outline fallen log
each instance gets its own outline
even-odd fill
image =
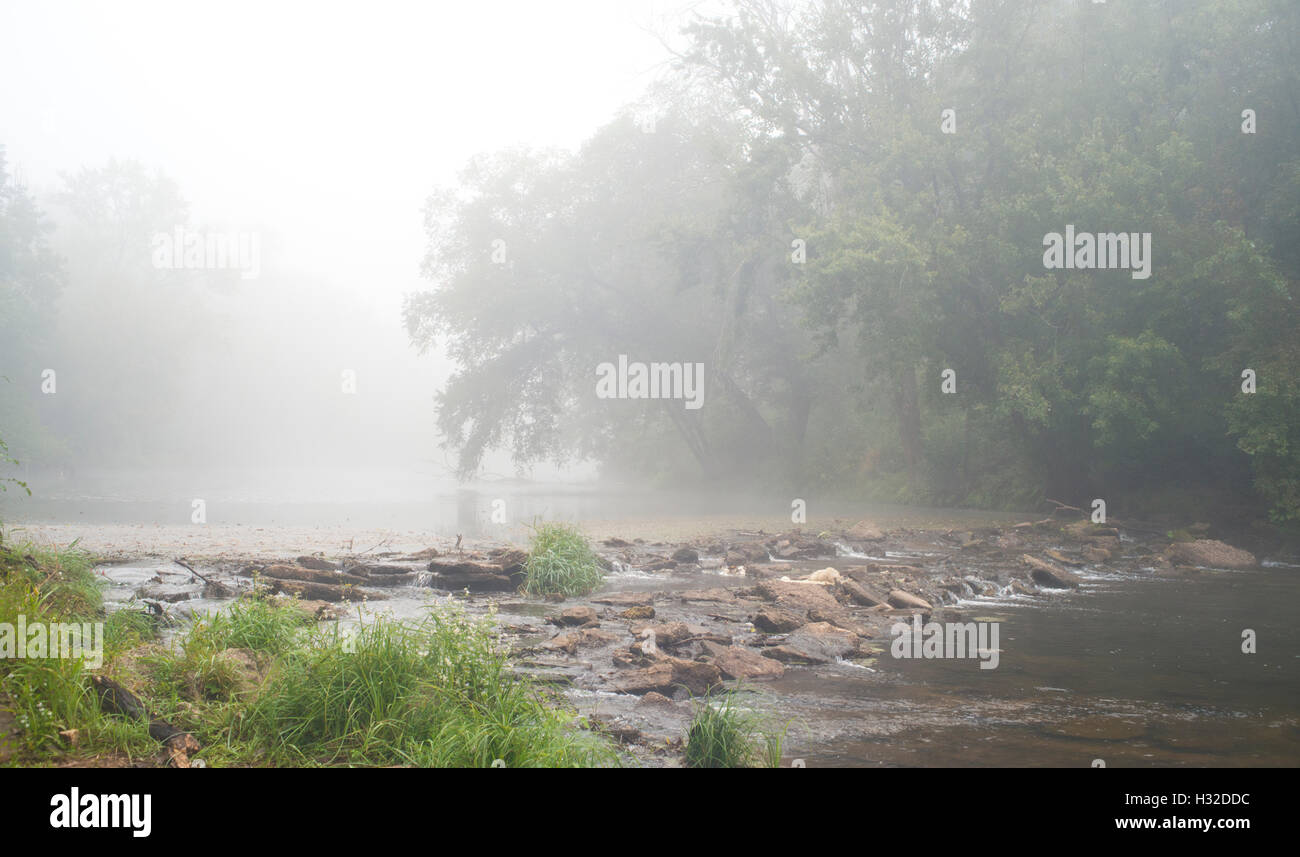
[[[130,719],[147,721],[149,735],[164,745],[168,752],[170,765],[181,768],[190,768],[189,756],[202,748],[199,742],[188,732],[150,714],[141,700],[125,687],[113,680],[103,676],[92,676],[92,684],[97,692],[101,709],[108,713],[124,716]]]

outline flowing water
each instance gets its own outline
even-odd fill
[[[979,669],[979,660],[894,659],[886,652],[868,666],[848,663],[796,668],[744,696],[748,704],[790,724],[787,752],[811,765],[962,766],[1294,766],[1300,763],[1300,569],[1293,558],[1248,571],[1196,570],[1168,576],[1153,572],[1087,574],[1081,590],[1048,597],[971,598],[956,605],[964,619],[1000,622],[998,668]],[[65,543],[76,537],[92,550],[121,549],[129,531],[144,531],[131,546],[154,544],[159,555],[174,549],[178,532],[199,539],[191,555],[293,554],[312,542],[327,553],[360,527],[391,533],[409,549],[457,534],[500,540],[518,539],[533,516],[583,522],[591,535],[674,540],[747,527],[781,530],[789,500],[599,491],[585,486],[544,486],[507,482],[465,488],[413,476],[395,489],[348,503],[340,495],[357,487],[340,481],[309,487],[289,500],[230,484],[207,486],[209,525],[193,526],[189,499],[182,491],[161,498],[144,491],[70,492],[6,510],[10,523],[39,537]],[[961,511],[900,509],[846,504],[834,509],[809,508],[809,529],[815,528],[819,513],[848,520],[869,518],[885,526],[935,527],[1006,523],[1008,516]],[[156,573],[179,570],[162,560],[105,566],[100,570],[112,584],[108,600],[122,600]],[[622,571],[609,582],[614,588],[658,590],[719,585],[717,574],[650,575]],[[396,615],[414,615],[428,606],[428,590],[410,589],[382,606]],[[631,704],[612,695],[573,693],[580,707],[617,711]],[[534,603],[504,604],[502,616],[540,617]],[[503,500],[511,522],[493,523],[494,500]],[[1256,654],[1242,652],[1243,632],[1255,632]],[[187,610],[216,609],[219,602],[194,601]]]

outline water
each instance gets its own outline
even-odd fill
[[[981,671],[977,661],[878,658],[874,676],[837,668],[792,671],[773,688],[797,700],[787,708],[819,742],[807,764],[942,766],[1089,766],[1099,758],[1108,766],[1295,766],[1300,760],[1300,638],[1295,622],[1300,582],[1294,570],[1264,568],[1252,571],[1204,571],[1184,577],[1128,577],[1093,583],[1083,591],[1042,600],[971,600],[959,605],[965,619],[1001,619],[999,667]],[[1254,629],[1259,643],[1256,655],[1242,653],[1242,630]]]
[[[1089,766],[1099,759],[1109,766],[1294,766],[1300,763],[1300,638],[1295,621],[1300,605],[1300,570],[1294,557],[1279,557],[1252,571],[1089,573],[1081,590],[1043,598],[1011,597],[967,600],[956,607],[964,620],[999,619],[1001,655],[997,669],[980,670],[978,660],[897,660],[885,654],[867,668],[848,663],[790,669],[780,681],[754,686],[750,704],[792,724],[787,749],[810,765],[927,766]],[[406,548],[454,539],[454,534],[517,541],[533,516],[582,522],[590,535],[668,541],[744,527],[775,532],[788,527],[788,498],[613,491],[588,485],[544,485],[502,480],[462,488],[434,473],[357,473],[343,477],[261,471],[244,479],[230,473],[187,492],[175,478],[165,493],[143,480],[108,479],[101,490],[71,490],[34,499],[5,498],[7,521],[63,544],[77,537],[91,551],[124,548],[167,556],[172,549],[192,556],[264,553],[283,556],[353,543],[358,527],[403,531]],[[866,517],[884,526],[932,527],[1005,523],[1011,517],[974,512],[820,503],[809,502],[809,530],[832,515],[850,521]],[[727,585],[717,572],[665,575],[623,572],[610,581],[617,589],[686,589]],[[186,585],[180,567],[155,562],[103,567],[105,576],[116,581],[108,600],[120,600],[160,570],[176,573],[176,585]],[[408,618],[426,608],[430,591],[410,589],[375,607]],[[503,604],[504,621],[539,620],[549,610],[523,602]],[[616,709],[627,701],[608,693],[573,691],[575,702]],[[190,497],[207,495],[209,525],[190,524]],[[504,500],[511,519],[505,526],[492,523],[493,500]],[[1249,628],[1257,634],[1257,654],[1242,654],[1242,632]],[[917,560],[910,552],[885,552],[876,559]],[[869,561],[865,555],[841,557],[835,564]],[[189,609],[217,609],[220,603],[197,601]]]

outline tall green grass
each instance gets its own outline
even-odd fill
[[[766,717],[743,709],[737,704],[735,692],[730,690],[720,700],[706,699],[699,706],[688,729],[684,751],[684,761],[688,768],[779,768],[786,727],[775,728]]]
[[[288,652],[278,663],[273,676],[238,723],[238,737],[259,744],[273,761],[286,764],[411,765],[445,767],[486,767],[501,759],[509,767],[573,767],[611,764],[618,760],[611,743],[573,725],[571,715],[546,703],[535,684],[512,672],[487,623],[467,617],[459,608],[445,608],[414,624],[379,619],[347,633],[336,626],[319,634],[308,646]]]
[[[528,594],[541,596],[555,594],[570,597],[587,595],[603,583],[603,574],[599,560],[586,539],[576,527],[558,523],[546,523],[535,526],[522,589]]]
[[[77,658],[0,658],[0,705],[11,713],[20,732],[10,764],[26,764],[67,748],[59,731],[77,729],[81,751],[88,754],[109,750],[143,754],[156,745],[148,736],[145,724],[105,717],[89,684],[86,664]],[[128,610],[104,615],[100,587],[93,574],[93,558],[74,547],[54,551],[25,545],[0,547],[0,621],[16,625],[21,615],[29,625],[38,622],[104,622],[105,661],[153,636],[153,627],[142,614]]]

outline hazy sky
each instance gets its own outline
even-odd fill
[[[284,241],[291,266],[355,280],[357,287],[396,295],[420,285],[416,272],[423,251],[420,208],[434,183],[449,182],[468,156],[514,144],[574,146],[638,95],[660,70],[668,55],[650,31],[673,35],[689,4],[647,0],[564,0],[560,2],[224,2],[0,2],[0,136],[13,166],[38,193],[63,172],[118,156],[160,167],[177,180],[197,220],[221,221],[229,228],[270,228]]]
[[[674,41],[695,4],[684,0],[563,0],[559,2],[163,2],[0,1],[0,134],[12,169],[39,197],[57,186],[60,174],[118,157],[161,169],[177,182],[198,228],[263,232],[262,268],[309,275],[314,302],[336,321],[314,322],[305,303],[277,315],[300,336],[346,343],[338,359],[365,371],[372,407],[393,416],[377,443],[440,458],[433,446],[433,395],[451,370],[438,354],[419,357],[409,345],[400,319],[401,295],[431,285],[418,276],[425,245],[421,207],[435,185],[451,183],[469,157],[513,145],[574,147],[644,93],[671,57],[655,34]],[[262,291],[231,302],[249,330],[268,313],[280,281],[263,278],[240,287]]]

